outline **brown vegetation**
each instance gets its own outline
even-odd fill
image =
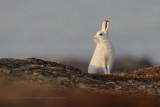
[[[79,106],[123,106],[134,107],[132,106],[141,107],[143,106],[148,107],[160,106],[159,98],[160,92],[160,66],[156,66],[144,69],[141,69],[133,71],[129,71],[127,70],[123,73],[117,73],[108,75],[90,74],[82,72],[79,69],[64,65],[59,63],[46,61],[38,59],[33,58],[25,59],[6,59],[4,58],[0,60],[0,106],[40,106],[38,107],[47,106]]]

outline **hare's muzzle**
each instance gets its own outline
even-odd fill
[[[95,35],[93,38],[94,39],[96,39]]]

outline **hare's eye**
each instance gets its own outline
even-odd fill
[[[104,34],[101,33],[98,35],[102,36]]]

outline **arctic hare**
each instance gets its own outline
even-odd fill
[[[110,74],[110,72],[112,65],[114,56],[114,52],[112,44],[108,36],[109,21],[108,20],[104,20],[106,21],[103,21],[102,25],[102,29],[96,33],[96,34],[93,38],[96,44],[96,48],[92,58],[89,65],[88,69],[88,73],[95,73]],[[107,71],[106,69],[107,67]]]

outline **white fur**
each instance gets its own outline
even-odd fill
[[[93,38],[96,44],[96,48],[92,58],[89,65],[88,69],[88,73],[95,73],[110,74],[110,71],[112,66],[114,55],[114,50],[111,42],[108,36],[108,34],[109,22],[107,21],[103,21],[102,25],[102,29],[99,31],[97,33],[94,37],[95,38]],[[101,35],[102,33],[102,37]]]

